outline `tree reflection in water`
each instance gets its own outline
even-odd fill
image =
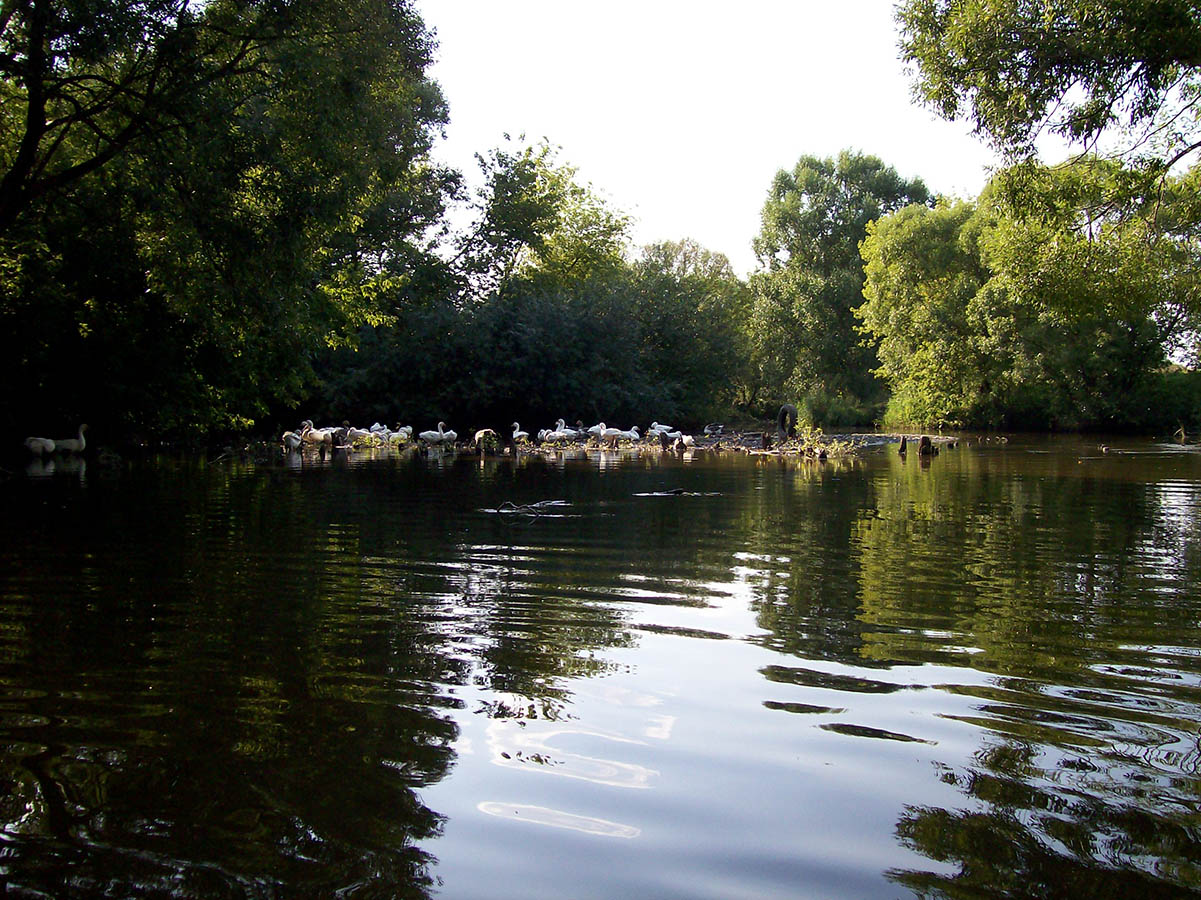
[[[748,514],[764,531],[756,605],[764,646],[808,660],[833,660],[860,671],[918,665],[969,668],[993,676],[981,683],[926,686],[971,698],[972,714],[941,713],[976,729],[981,748],[970,762],[941,765],[941,781],[963,792],[962,809],[909,804],[896,828],[901,843],[939,863],[957,864],[959,872],[893,871],[889,877],[923,897],[1167,897],[1201,889],[1195,810],[1201,802],[1198,683],[1196,584],[1201,583],[1201,519],[1195,507],[1196,485],[1167,478],[1160,466],[1129,459],[1098,474],[1071,455],[1033,463],[1027,458],[978,455],[944,466],[916,467],[894,459],[874,477],[811,489],[820,472],[774,482],[775,493]],[[824,691],[889,693],[899,687],[867,678],[776,665],[763,668],[765,678]],[[814,703],[775,704],[815,715],[847,712]],[[867,723],[819,725],[864,730]],[[1186,647],[1162,647],[1163,637],[1183,643]]]
[[[923,896],[1173,896],[1201,889],[1195,857],[1201,645],[1194,588],[1201,580],[1196,484],[1131,462],[1013,455],[948,452],[926,468],[896,458],[811,463],[773,458],[662,464],[654,455],[508,460],[389,458],[361,468],[346,460],[274,470],[151,465],[133,475],[29,478],[5,486],[14,516],[0,522],[0,863],[6,888],[20,896],[422,896],[436,892],[441,872],[430,848],[476,873],[465,889],[487,897],[498,848],[527,834],[592,835],[622,846],[612,854],[682,876],[719,864],[749,889],[821,873],[812,839],[851,844],[865,823],[847,814],[839,827],[795,820],[817,786],[804,772],[835,771],[858,799],[879,791],[870,826],[893,886]],[[781,781],[754,809],[724,807],[712,779],[740,771],[749,787],[764,767]],[[520,520],[487,511],[546,500],[565,501],[550,515]],[[737,848],[706,821],[737,812],[748,836]],[[848,859],[845,872],[879,886],[885,866]],[[423,798],[469,820],[459,835]],[[575,858],[546,867],[548,879],[574,877]],[[588,694],[622,689],[641,698],[618,704]],[[657,875],[631,868],[620,875],[643,888]],[[454,769],[469,771],[461,794],[445,784]],[[819,795],[837,803],[838,776]]]

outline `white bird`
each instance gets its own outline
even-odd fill
[[[616,428],[604,427],[601,433],[602,440],[607,441],[610,445],[615,446],[618,440],[623,436],[624,432],[620,429]]]
[[[656,422],[652,422],[650,427],[648,430],[648,437],[651,432],[670,432],[674,430],[670,425],[662,425]]]
[[[51,439],[36,437],[29,437],[24,440],[24,445],[27,450],[35,456],[39,457],[52,454],[55,449],[55,442]]]
[[[86,447],[86,441],[83,433],[88,429],[88,424],[83,424],[79,426],[76,438],[57,440],[54,443],[56,449],[62,451],[70,453],[82,453]]]
[[[602,437],[607,425],[603,421],[587,429],[588,434],[595,437]]]
[[[412,437],[412,426],[398,426],[397,430],[391,432],[385,431],[387,437],[387,441],[391,444],[396,444],[408,442]]]
[[[637,443],[641,438],[639,434],[639,430],[638,426],[633,426],[627,431],[623,431],[621,435],[623,439],[626,439]]]
[[[519,423],[515,421],[512,425],[513,429],[512,439],[514,443],[524,442],[528,442],[529,438],[528,432],[520,430]]]
[[[567,426],[563,418],[558,418],[554,432],[562,436],[562,439],[570,440],[574,440],[580,437],[580,431]]]
[[[305,420],[302,424],[302,430],[301,435],[302,441],[305,445],[322,446],[332,446],[334,441],[333,429],[319,429],[315,428],[312,420]]]
[[[436,431],[431,430],[422,432],[418,435],[419,439],[429,444],[440,444],[449,442],[452,443],[457,438],[457,434],[452,431],[449,432],[445,431],[445,422],[439,421]]]

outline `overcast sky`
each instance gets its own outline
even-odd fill
[[[451,123],[436,155],[473,176],[474,155],[502,144],[504,132],[534,141],[545,137],[600,195],[634,217],[636,243],[691,237],[710,250],[725,253],[741,275],[756,266],[750,243],[759,228],[759,214],[773,175],[803,155],[832,156],[845,148],[876,155],[906,177],[921,177],[933,191],[974,198],[996,157],[962,125],[945,123],[911,101],[910,83],[899,58],[891,3],[880,0],[744,0],[734,3],[663,0],[418,0],[418,8],[440,42],[433,74],[449,102]]]

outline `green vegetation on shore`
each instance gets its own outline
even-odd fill
[[[1025,5],[911,0],[898,9],[903,45],[923,97],[943,116],[968,118],[1013,161],[974,201],[939,198],[874,156],[846,151],[829,160],[803,155],[768,184],[754,274],[741,280],[724,257],[685,238],[632,249],[627,216],[605,203],[549,145],[514,141],[479,153],[483,188],[469,195],[463,174],[434,164],[431,153],[449,110],[428,73],[435,44],[406,0],[322,0],[197,4],[29,0],[0,17],[0,380],[0,421],[15,439],[87,420],[101,437],[181,437],[243,428],[277,432],[303,418],[460,423],[463,430],[520,420],[660,418],[695,425],[718,419],[770,420],[783,402],[796,404],[805,424],[1201,430],[1198,323],[1201,312],[1201,58],[1198,13],[1190,3],[1156,2],[1156,17],[1087,0],[1029,22]],[[1110,157],[1085,152],[1056,167],[1036,163],[1030,149],[1039,130],[1055,130],[1089,149],[1101,133],[1129,138]],[[1027,43],[1012,48],[986,38],[1022,26]],[[1159,29],[1154,40],[1133,39],[1126,16]],[[1058,52],[1065,33],[1085,35],[1078,58]]]

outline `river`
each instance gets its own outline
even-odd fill
[[[598,452],[483,460],[471,456],[362,453],[271,464],[167,459],[57,465],[0,481],[0,880],[13,897],[900,898],[910,897],[1201,897],[1201,449],[1135,440],[1017,437],[966,441],[933,459],[901,458],[892,447],[825,462],[741,454]]]

